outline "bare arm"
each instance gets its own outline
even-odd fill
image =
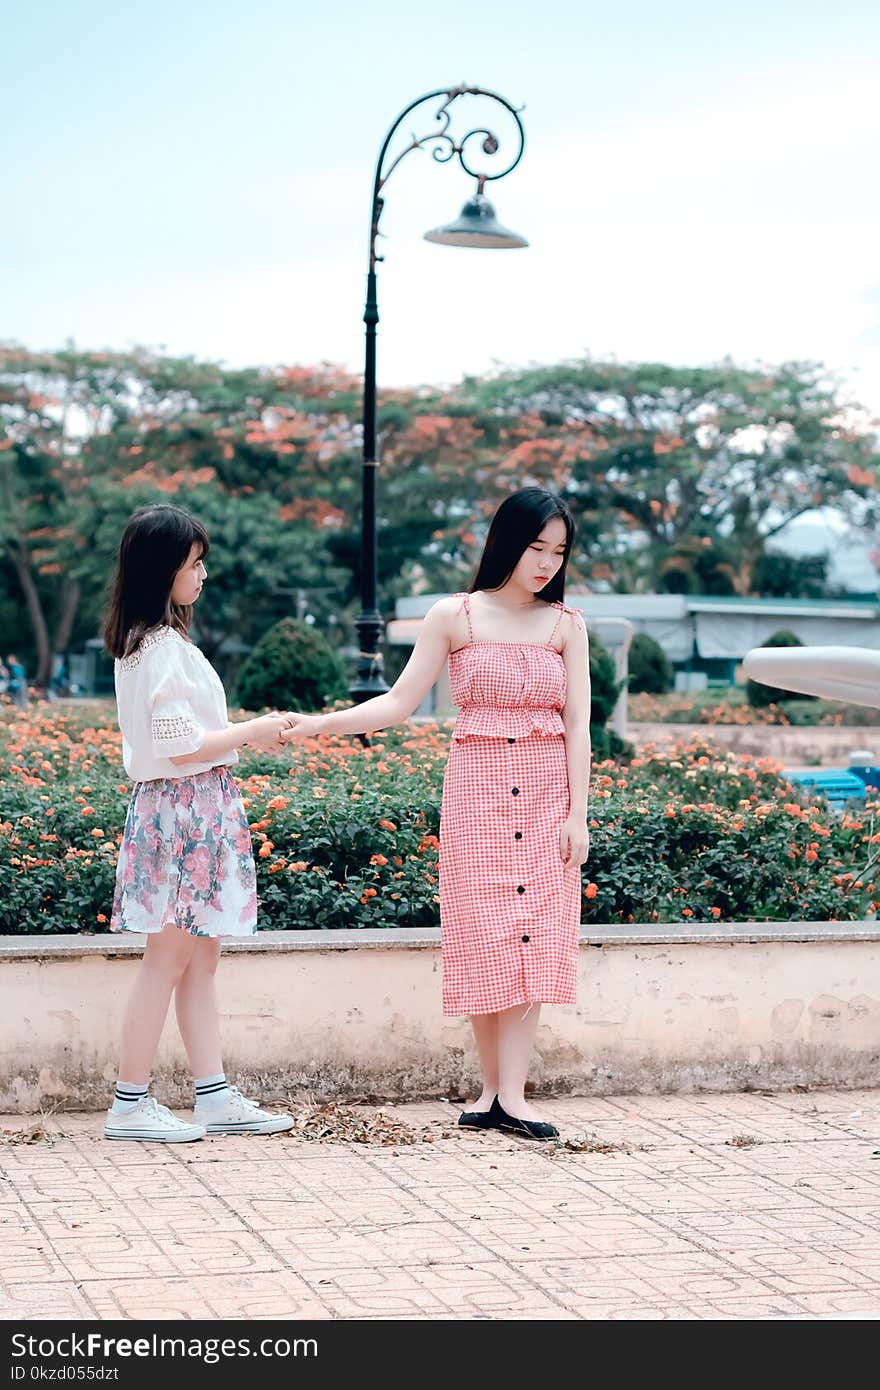
[[[563,655],[566,669],[567,695],[563,716],[566,733],[566,749],[570,797],[570,815],[583,824],[586,820],[590,767],[590,719],[591,693],[588,634],[582,617],[577,615],[568,618],[569,627]]]
[[[308,716],[291,715],[293,725],[283,738],[285,742],[298,735],[370,733],[407,720],[418,707],[438,679],[448,658],[451,644],[453,600],[443,599],[434,604],[425,617],[410,659],[390,690],[365,702],[334,713]]]
[[[282,730],[288,727],[293,716],[289,714],[268,714],[234,724],[223,730],[207,732],[200,746],[191,753],[174,756],[169,759],[175,765],[184,767],[195,762],[205,762],[223,757],[231,751],[247,746],[265,752],[278,751],[283,746],[279,736]]]
[[[589,835],[586,820],[590,765],[590,717],[591,695],[588,636],[582,617],[578,614],[568,615],[563,654],[566,669],[567,691],[566,703],[562,713],[565,730],[566,759],[569,788],[569,814],[560,831],[560,849],[565,870],[579,868],[587,859],[589,852]]]

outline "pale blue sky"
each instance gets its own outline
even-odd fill
[[[521,166],[491,191],[502,221],[531,238],[529,250],[494,254],[430,246],[420,233],[456,214],[472,187],[461,170],[413,153],[397,170],[387,188],[385,263],[380,269],[380,382],[452,381],[465,372],[581,354],[700,363],[730,354],[741,362],[812,356],[847,374],[854,391],[880,413],[880,296],[876,89],[880,28],[875,3],[663,3],[449,3],[431,8],[390,0],[371,3],[155,3],[128,7],[104,0],[50,1],[3,17],[4,212],[0,218],[0,337],[49,348],[72,336],[83,346],[121,348],[136,342],[238,363],[339,361],[359,371],[370,182],[381,139],[398,112],[421,92],[463,81],[499,91],[524,110],[528,146]]]

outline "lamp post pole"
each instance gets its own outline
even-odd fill
[[[498,224],[493,208],[482,192],[485,184],[505,176],[521,161],[525,138],[518,111],[502,96],[476,87],[461,86],[427,93],[405,108],[389,130],[378,157],[373,185],[366,301],[363,319],[366,328],[363,409],[362,521],[361,538],[361,611],[356,620],[358,639],[358,664],[350,692],[353,702],[360,703],[389,689],[382,673],[382,656],[378,649],[385,623],[377,606],[376,474],[378,469],[376,414],[376,334],[379,321],[376,266],[384,258],[376,254],[376,244],[384,202],[383,189],[390,175],[405,156],[416,149],[432,146],[432,157],[443,164],[457,157],[466,173],[477,180],[477,194],[464,206],[458,220],[424,234],[426,238],[439,244],[501,249],[527,246],[528,241]],[[514,120],[519,145],[511,162],[496,173],[481,173],[470,167],[468,142],[482,136],[481,152],[494,157],[500,144],[492,130],[478,126],[457,140],[449,131],[452,104],[464,96],[483,97],[500,104]],[[433,118],[440,126],[420,138],[412,134],[410,143],[384,168],[389,146],[400,125],[415,108],[440,98],[440,104]]]

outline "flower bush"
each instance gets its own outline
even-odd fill
[[[628,710],[630,719],[635,722],[651,722],[671,724],[706,724],[820,726],[840,727],[875,726],[880,723],[880,710],[821,699],[799,700],[793,697],[762,707],[749,706],[742,687],[732,687],[725,691],[677,692],[659,696],[643,692],[630,696]]]
[[[606,760],[594,765],[590,805],[591,855],[582,872],[584,922],[856,919],[874,913],[880,894],[872,870],[880,838],[873,804],[843,818],[830,814],[821,801],[800,800],[773,761],[722,754],[700,738],[668,747],[646,746],[627,764]],[[450,727],[427,723],[378,733],[366,749],[354,738],[326,737],[292,744],[278,756],[246,754],[235,771],[248,812],[257,866],[262,929],[433,926],[439,921],[438,863],[440,804]],[[120,736],[109,704],[80,712],[44,705],[0,717],[0,933],[107,931],[115,869],[130,786],[122,771]]]

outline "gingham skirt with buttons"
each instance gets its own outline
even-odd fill
[[[563,868],[559,834],[570,807],[564,735],[532,735],[517,739],[475,736],[453,741],[445,772],[441,816],[439,870],[444,1015],[487,1014],[530,1003],[573,1004],[576,999],[581,881],[580,867]]]

